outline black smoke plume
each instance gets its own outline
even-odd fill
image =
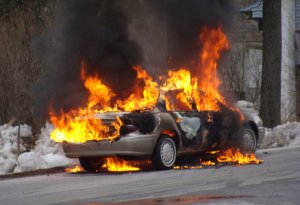
[[[72,108],[86,104],[87,94],[80,79],[80,67],[82,59],[87,65],[87,74],[92,74],[99,73],[105,84],[109,85],[119,98],[125,97],[127,92],[133,87],[136,74],[132,67],[141,63],[141,56],[139,46],[128,38],[128,21],[127,17],[119,6],[113,1],[109,0],[105,1],[93,0],[70,0],[62,2],[60,13],[56,18],[53,26],[46,31],[42,36],[33,43],[33,48],[34,52],[42,61],[46,69],[39,80],[32,87],[32,96],[34,101],[33,112],[41,117],[46,117],[50,103],[55,112],[61,109],[66,111]]]
[[[54,24],[50,27],[38,38],[33,41],[32,45],[34,53],[43,64],[45,70],[38,81],[32,86],[33,112],[39,116],[46,117],[50,103],[56,112],[61,109],[67,111],[71,108],[86,104],[87,94],[80,79],[80,63],[83,59],[87,65],[87,74],[100,73],[101,77],[106,84],[110,86],[119,98],[125,98],[134,86],[136,73],[131,68],[135,65],[142,64],[152,74],[165,74],[168,68],[177,68],[184,65],[189,65],[198,59],[198,54],[201,47],[198,37],[200,31],[203,26],[216,26],[221,25],[226,29],[232,21],[232,15],[234,10],[233,1],[229,0],[84,0],[61,0],[60,12],[56,15]],[[146,61],[142,61],[142,52]]]
[[[205,26],[214,28],[220,26],[225,30],[229,31],[232,25],[235,9],[235,2],[231,0],[167,0],[163,1],[157,0],[149,1],[150,6],[155,10],[160,17],[161,22],[166,22],[167,36],[167,58],[165,67],[176,67],[192,65],[199,57],[199,53],[201,46],[199,39],[199,35],[202,28]]]

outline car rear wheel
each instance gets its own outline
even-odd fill
[[[104,159],[102,158],[86,158],[80,157],[79,160],[82,167],[87,171],[96,171],[100,169],[101,169],[102,166],[104,162]]]
[[[155,169],[160,170],[164,170],[171,169],[173,166],[176,160],[177,154],[176,146],[174,140],[170,137],[166,135],[164,135],[160,137],[154,150],[152,157],[152,163]]]
[[[255,130],[248,124],[244,124],[241,133],[242,141],[242,145],[241,147],[243,152],[246,153],[254,153],[256,151],[257,145],[257,138]]]

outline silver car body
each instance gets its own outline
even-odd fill
[[[179,155],[209,150],[217,147],[214,145],[222,146],[219,138],[226,139],[240,128],[230,128],[237,115],[232,115],[235,117],[230,117],[234,112],[231,111],[229,116],[223,117],[222,114],[220,119],[209,119],[214,117],[215,112],[210,112],[186,111],[176,112],[162,111],[156,108],[152,111],[148,111],[144,112],[154,117],[155,121],[154,129],[147,133],[139,131],[139,129],[132,132],[121,135],[115,140],[111,142],[109,140],[93,141],[89,141],[85,143],[73,143],[63,142],[63,148],[66,156],[73,158],[84,157],[124,156],[151,156],[158,140],[160,136],[168,133],[172,133],[171,137],[173,137],[176,144]],[[101,119],[104,122],[109,123],[117,117],[125,117],[131,113],[125,112],[120,112],[118,113],[111,113],[97,114],[93,117]],[[217,131],[207,129],[203,128],[205,123],[219,124],[219,127],[215,128]],[[254,128],[258,137],[259,132],[255,122],[249,121]],[[212,133],[217,133],[219,139],[209,143],[210,138],[216,137]],[[142,111],[140,115],[144,115]],[[237,129],[234,131],[229,129]],[[216,122],[213,120],[219,120]]]

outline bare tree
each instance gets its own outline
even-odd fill
[[[248,71],[245,75],[247,76],[248,80],[248,84],[245,91],[247,96],[247,100],[252,101],[250,102],[254,103],[258,108],[260,103],[261,87],[261,76],[262,72],[261,52],[257,53],[257,50],[259,51],[259,49],[250,49],[249,48],[249,56],[248,54],[249,60],[249,66]],[[252,52],[250,52],[250,51],[254,51]]]
[[[227,60],[226,67],[223,67],[222,71],[223,80],[226,84],[227,89],[229,89],[234,92],[236,98],[239,99],[244,99],[244,85],[245,87],[244,80],[243,59],[244,59],[243,52],[243,46],[240,44],[236,43],[232,45],[230,53]]]
[[[31,53],[30,44],[33,38],[41,32],[45,25],[45,21],[50,20],[46,18],[49,14],[46,9],[40,12],[35,9],[38,9],[35,1],[27,1],[19,7],[13,7],[9,12],[4,15],[0,16],[0,95],[0,123],[8,122],[11,118],[16,117],[19,123],[23,123],[34,124],[34,119],[31,112],[31,100],[29,91],[32,82],[37,79],[42,69],[41,65],[34,61]]]

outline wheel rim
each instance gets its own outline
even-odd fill
[[[246,152],[254,152],[256,145],[256,139],[255,135],[253,131],[249,129],[245,129],[243,133],[243,145]]]
[[[161,146],[160,153],[162,161],[162,162],[165,166],[170,167],[174,164],[176,157],[176,148],[174,143],[173,140],[169,139],[165,139],[162,144]]]

